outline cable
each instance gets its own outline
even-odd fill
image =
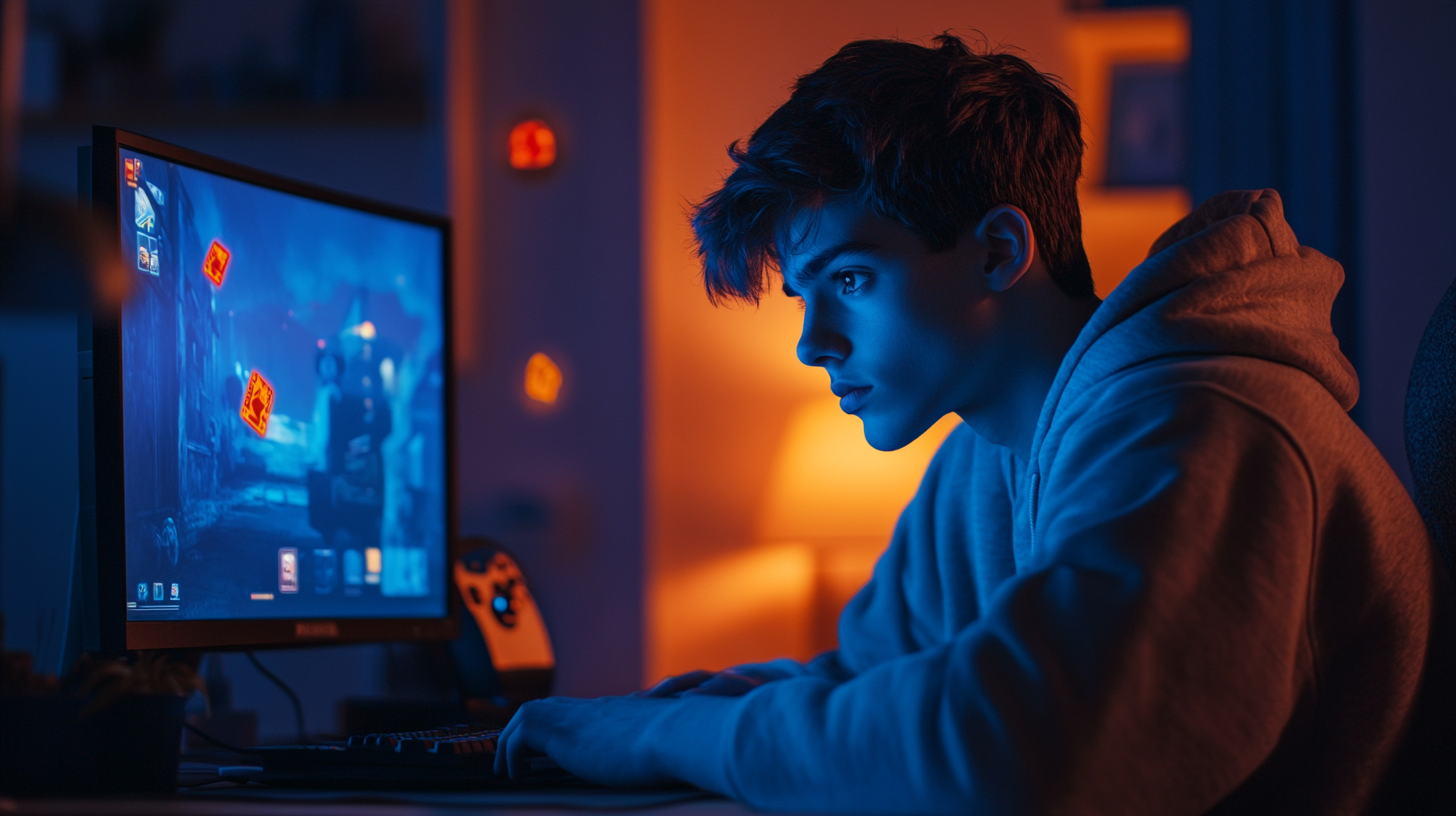
[[[297,739],[301,745],[307,742],[303,708],[300,700],[294,691],[282,680],[263,665],[251,650],[244,653],[256,669],[268,679],[278,686],[287,696],[290,700],[294,709],[297,732]]]
[[[204,732],[191,724],[184,722],[183,727],[199,737],[225,750],[240,754],[256,753],[256,749],[245,748],[232,745]]]

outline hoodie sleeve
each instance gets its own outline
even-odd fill
[[[899,517],[888,548],[877,561],[871,580],[849,601],[837,625],[840,649],[823,653],[807,664],[785,659],[733,668],[759,678],[779,680],[808,674],[842,681],[875,665],[941,643],[981,615],[995,588],[1015,571],[1012,540],[1013,486],[1025,473],[1007,449],[988,443],[962,424],[946,438],[931,461],[912,500]]]
[[[1033,564],[1001,586],[983,615],[937,646],[882,662],[843,682],[809,676],[772,683],[738,699],[689,700],[648,727],[665,765],[684,779],[762,807],[844,812],[1000,813],[1029,812],[1202,814],[1241,783],[1274,750],[1310,661],[1303,626],[1314,523],[1311,481],[1298,449],[1272,421],[1218,388],[1194,385],[1107,399],[1116,409],[1087,412],[1068,429],[1053,467],[1042,475]]]

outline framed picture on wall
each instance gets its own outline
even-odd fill
[[[1105,185],[1117,187],[1178,185],[1184,182],[1186,145],[1185,133],[1184,74],[1183,64],[1178,62],[1132,62],[1111,65],[1110,78]]]

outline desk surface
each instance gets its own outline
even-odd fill
[[[434,792],[315,791],[302,790],[225,788],[187,791],[168,797],[58,798],[0,799],[0,814],[97,814],[103,816],[127,816],[147,814],[187,814],[199,816],[230,816],[246,814],[368,814],[382,816],[424,816],[428,814],[458,814],[466,810],[481,814],[530,814],[534,816],[604,812],[615,814],[651,814],[655,816],[741,816],[755,812],[740,803],[714,796],[680,791],[570,790]]]

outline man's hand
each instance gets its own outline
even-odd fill
[[[634,693],[634,696],[655,697],[674,697],[698,695],[727,696],[733,697],[741,696],[766,683],[796,675],[785,666],[798,666],[791,661],[781,660],[767,663],[739,665],[717,672],[697,670],[666,678],[651,688]]]
[[[649,786],[675,782],[653,755],[646,733],[653,718],[667,714],[667,709],[681,704],[673,700],[635,696],[586,699],[555,697],[527,703],[518,710],[498,739],[494,772],[518,778],[530,770],[525,761],[532,756],[544,753],[566,770],[583,779],[602,784],[622,786]]]
[[[735,669],[729,669],[719,672],[697,670],[665,679],[649,689],[635,692],[633,696],[648,697],[673,697],[697,695],[732,696],[741,696],[773,678],[759,676]]]

